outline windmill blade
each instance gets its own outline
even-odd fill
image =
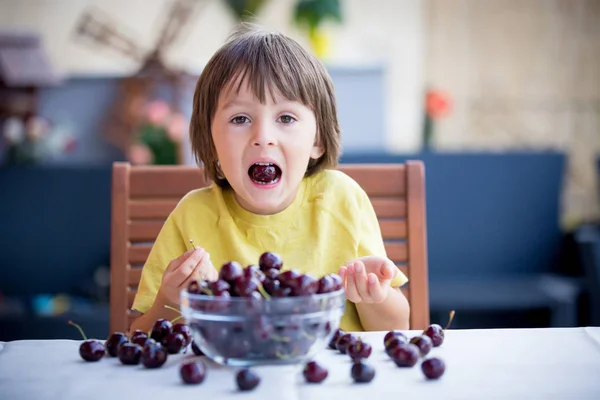
[[[118,29],[116,28],[115,23],[111,18],[95,9],[83,13],[76,26],[76,33],[82,38],[89,40],[93,43],[107,46],[118,52],[139,62],[143,61],[145,57],[145,52],[141,50],[135,42],[129,38]]]
[[[161,53],[173,43],[189,23],[202,8],[208,4],[208,0],[177,0],[172,2],[166,18],[166,23],[164,26],[154,52]]]

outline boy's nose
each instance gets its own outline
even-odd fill
[[[272,131],[266,124],[259,124],[261,125],[256,125],[253,140],[253,146],[262,146],[269,147],[276,146],[277,143]]]

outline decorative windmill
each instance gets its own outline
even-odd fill
[[[140,121],[139,108],[153,96],[158,87],[167,88],[170,93],[171,110],[179,111],[183,85],[189,83],[193,77],[184,71],[168,65],[163,58],[169,49],[182,34],[202,8],[208,4],[209,0],[174,0],[168,2],[164,23],[157,41],[153,49],[145,51],[119,27],[115,20],[96,8],[89,8],[78,20],[75,31],[77,38],[88,44],[109,48],[139,63],[139,67],[133,75],[121,80],[116,100],[105,119],[107,140],[127,153],[132,140],[132,135]]]

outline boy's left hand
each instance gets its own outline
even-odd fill
[[[387,297],[391,281],[398,273],[398,269],[389,259],[375,256],[369,256],[356,259],[349,262],[339,270],[339,275],[341,276],[348,300],[354,303],[382,303]]]

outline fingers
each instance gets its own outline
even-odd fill
[[[181,263],[179,267],[172,271],[173,278],[177,286],[182,285],[184,281],[186,281],[188,277],[193,275],[196,268],[200,266],[200,264],[206,253],[205,249],[198,248],[183,262]]]
[[[395,266],[387,264],[383,264],[378,268],[374,268],[375,272],[369,272],[365,264],[360,260],[355,260],[340,268],[338,272],[343,281],[347,299],[355,303],[363,302],[368,303],[379,303],[385,300],[391,280],[397,273]]]
[[[214,281],[218,280],[219,276],[210,259],[210,254],[208,252],[205,256],[200,263],[200,267],[198,273],[198,279],[204,279],[210,281]]]
[[[345,278],[344,283],[345,293],[348,300],[352,302],[357,303],[361,301],[361,298],[358,292],[355,280],[355,267],[354,263],[351,263],[346,266]]]
[[[190,249],[178,257],[174,259],[170,262],[165,270],[165,273],[169,272],[173,272],[175,270],[197,249]]]
[[[387,262],[381,266],[380,271],[380,275],[383,281],[384,280],[391,280],[397,275],[398,271],[396,266],[391,263]]]
[[[192,271],[187,277],[179,286],[179,288],[187,288],[192,281],[197,280],[198,280],[201,267],[201,266],[200,262]]]
[[[367,302],[371,302],[369,292],[367,285],[367,275],[364,264],[360,261],[354,262],[354,280],[356,288],[358,295],[363,301]]]
[[[389,283],[386,283],[386,281],[380,283],[380,282],[376,275],[371,272],[368,276],[368,286],[369,296],[370,302],[375,303],[380,303],[384,301],[387,296],[387,292]]]

